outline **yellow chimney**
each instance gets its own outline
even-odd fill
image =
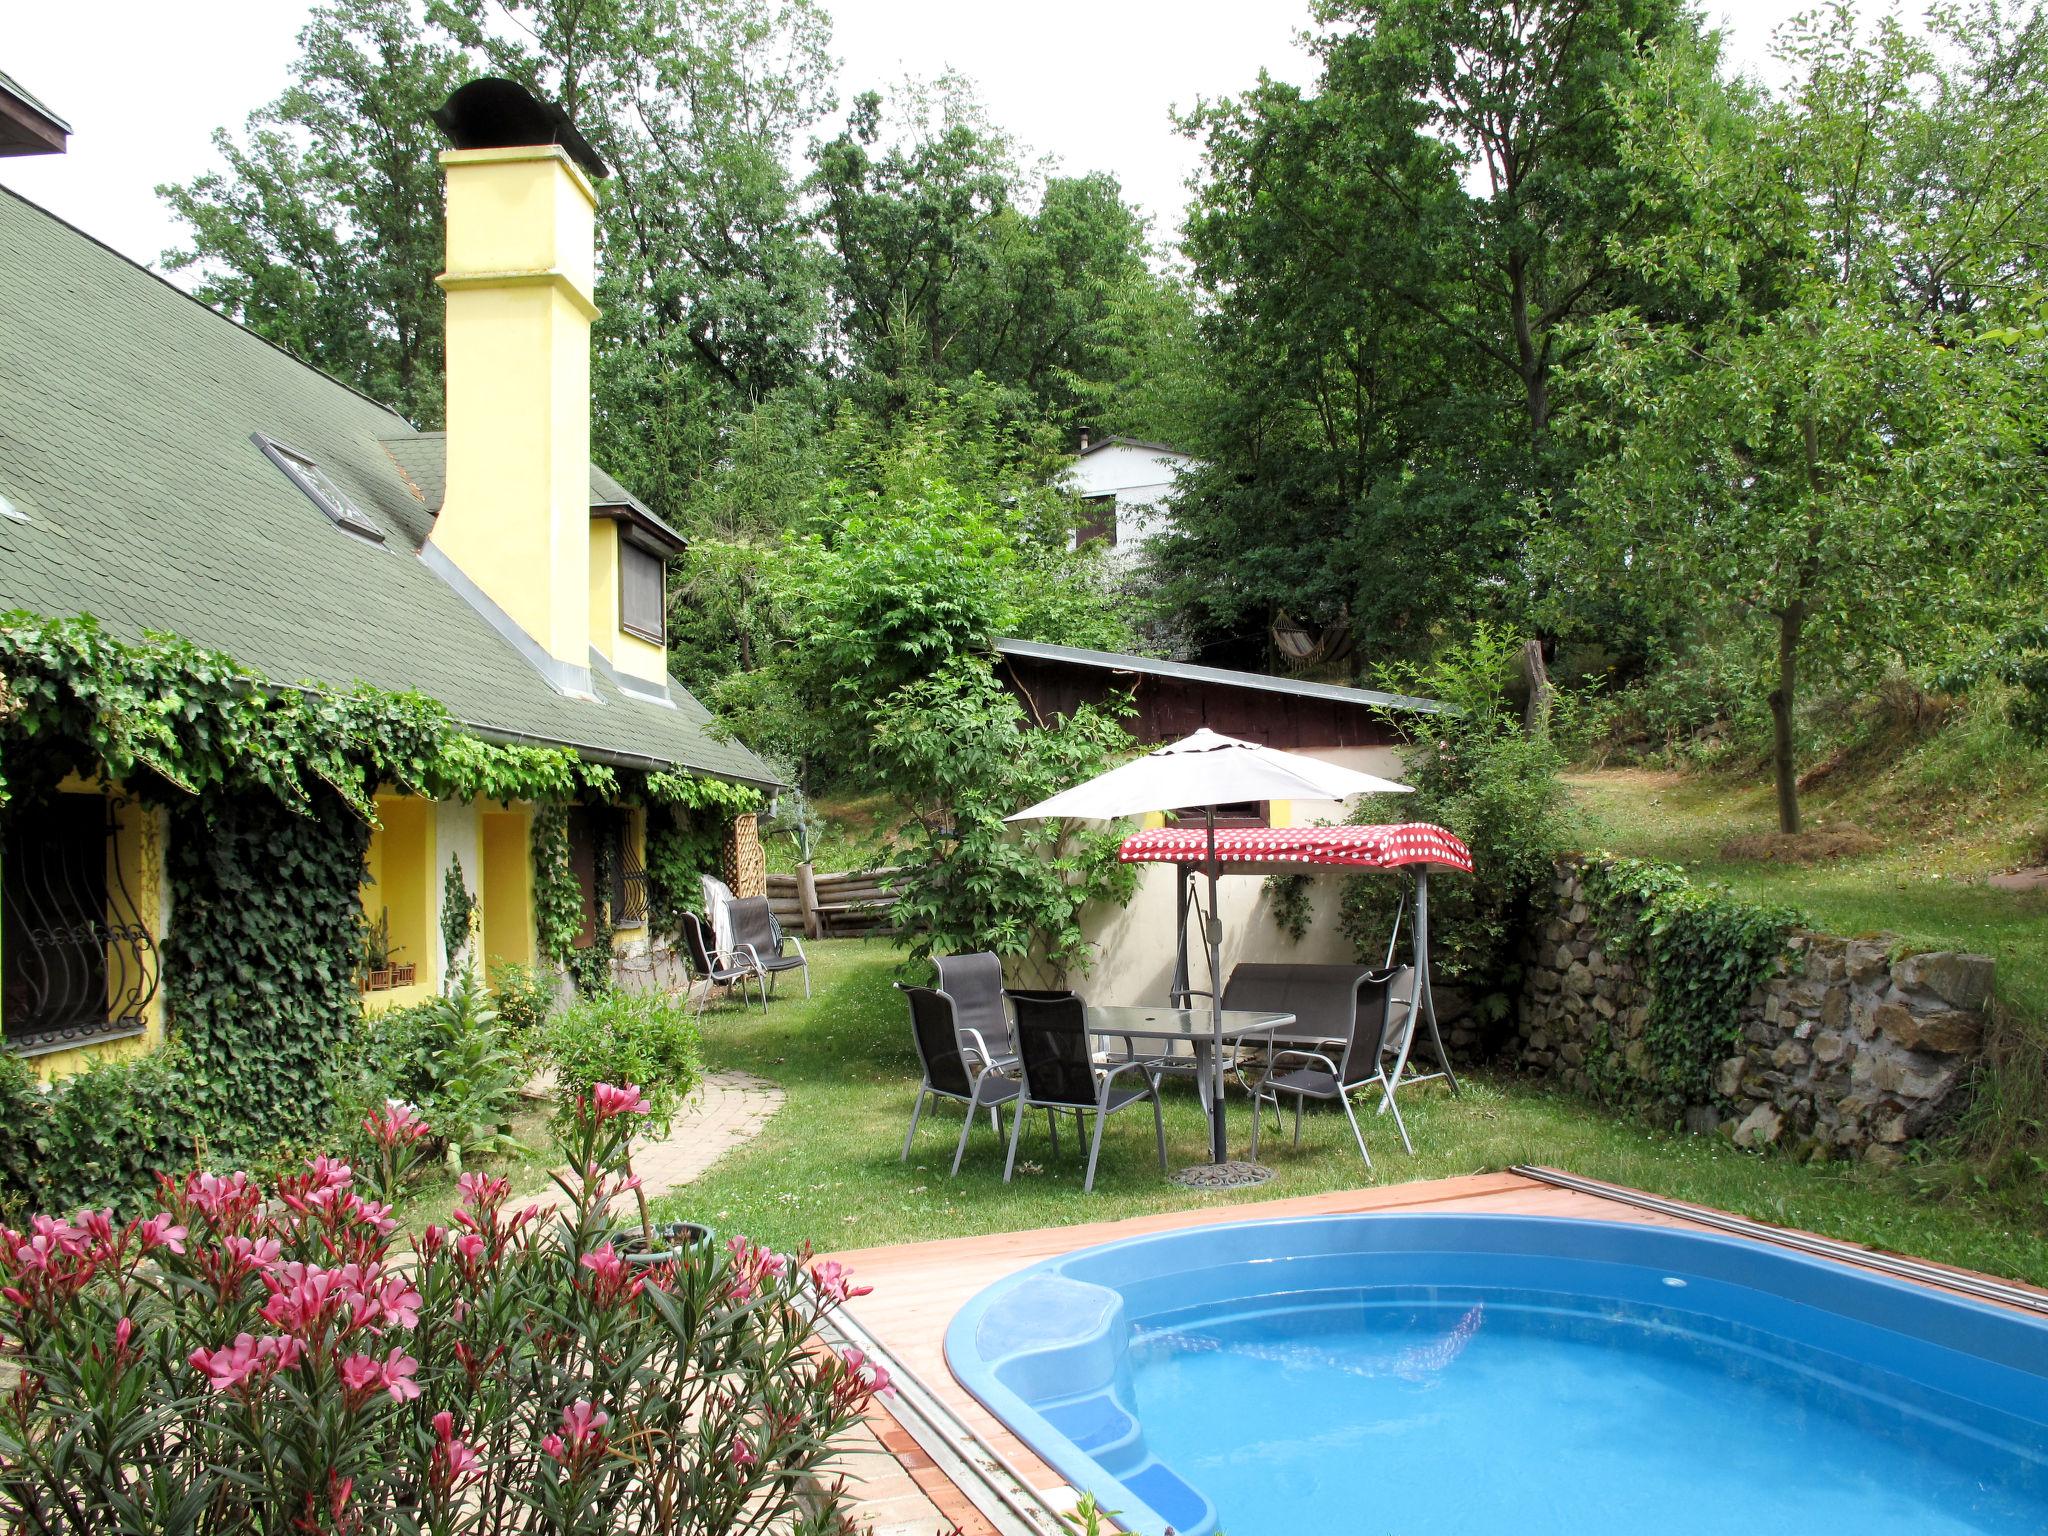
[[[566,693],[590,691],[590,327],[598,312],[593,298],[595,193],[584,169],[604,170],[567,121],[508,81],[478,81],[462,88],[436,116],[457,147],[441,155],[446,181],[446,269],[437,280],[446,293],[446,494],[423,556],[487,614]],[[555,141],[565,131],[577,154]]]

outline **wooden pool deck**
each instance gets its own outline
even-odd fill
[[[944,1330],[959,1307],[983,1287],[1032,1263],[1105,1241],[1203,1225],[1292,1217],[1391,1211],[1537,1215],[1635,1222],[1709,1230],[1704,1223],[1505,1172],[1374,1187],[1266,1202],[1199,1207],[1134,1218],[842,1252],[833,1256],[853,1269],[857,1283],[874,1287],[849,1308],[857,1325],[1033,1485],[1064,1506],[1072,1496],[1064,1483],[954,1380],[943,1353]],[[889,1412],[877,1411],[845,1468],[858,1519],[879,1536],[941,1536],[956,1528],[967,1536],[993,1536],[994,1528]]]

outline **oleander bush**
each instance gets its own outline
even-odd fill
[[[152,1214],[123,1222],[104,1208],[0,1231],[0,1327],[10,1388],[0,1399],[0,1523],[13,1530],[65,1533],[433,1532],[437,1536],[630,1533],[818,1532],[845,1528],[833,1493],[806,1512],[797,1495],[831,1456],[831,1443],[889,1383],[879,1365],[825,1346],[820,1324],[855,1291],[838,1265],[774,1255],[744,1240],[667,1255],[628,1254],[607,1212],[627,1182],[617,1170],[646,1102],[629,1083],[579,1101],[572,1118],[566,1210],[508,1209],[505,1181],[466,1174],[452,1224],[402,1238],[391,1212],[349,1166],[323,1156],[267,1189],[245,1174],[165,1176]],[[397,1105],[369,1123],[387,1182],[430,1133],[418,1116]]]

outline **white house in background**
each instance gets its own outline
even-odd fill
[[[1133,559],[1145,541],[1170,524],[1172,503],[1181,471],[1200,467],[1200,460],[1169,446],[1115,435],[1092,442],[1084,431],[1080,449],[1063,479],[1065,487],[1085,504],[1076,543],[1107,542],[1119,562]]]

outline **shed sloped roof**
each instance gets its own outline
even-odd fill
[[[1036,641],[1002,638],[993,643],[998,654],[1109,672],[1158,677],[1184,682],[1291,696],[1397,712],[1442,713],[1446,706],[1437,700],[1291,678],[1280,677],[1120,653],[1109,653]]]
[[[775,773],[746,747],[714,738],[704,706],[672,684],[674,707],[632,699],[596,675],[597,703],[564,697],[418,556],[439,502],[419,482],[429,463],[437,480],[441,446],[388,410],[257,337],[17,195],[0,188],[0,491],[22,520],[0,517],[0,606],[53,615],[91,613],[120,634],[165,631],[230,654],[275,681],[417,690],[441,700],[458,720],[487,735],[562,744],[606,760],[693,770],[772,786]],[[257,448],[252,431],[277,439],[313,459],[386,535],[381,546],[338,530]],[[592,489],[598,505],[620,489],[606,477]]]

